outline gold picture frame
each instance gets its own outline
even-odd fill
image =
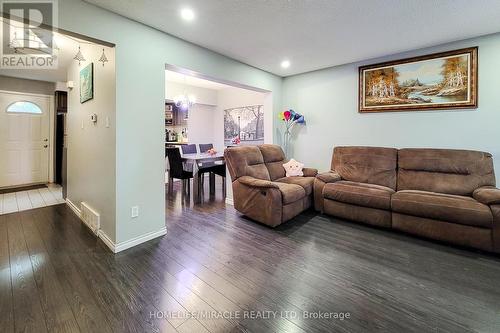
[[[359,113],[374,112],[416,111],[452,109],[478,108],[478,47],[462,49],[370,65],[359,67]]]

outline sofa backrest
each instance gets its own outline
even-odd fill
[[[450,194],[459,195],[472,195],[472,192],[479,187],[488,185],[495,186],[495,179],[492,156],[485,152],[464,150],[413,148],[399,150],[398,155],[398,177],[397,190],[419,190]]]
[[[335,147],[332,159],[331,168],[337,172],[344,180],[381,185],[395,190],[397,177],[397,149],[391,148],[371,147],[349,146],[343,147]]]
[[[265,180],[270,180],[268,169],[264,163],[264,158],[258,146],[242,146],[238,147],[230,147],[226,149],[224,153],[226,162],[232,181],[234,181],[240,177],[245,176],[249,176]]]
[[[283,165],[287,161],[284,153],[281,147],[277,145],[269,144],[264,144],[259,146],[258,146],[263,156],[264,162],[268,170],[271,181],[287,176]]]

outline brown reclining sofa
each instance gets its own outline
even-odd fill
[[[303,168],[304,177],[285,177],[285,171],[282,165],[287,162],[281,147],[277,145],[266,144],[258,146],[244,146],[227,148],[224,153],[228,169],[232,178],[233,198],[236,210],[253,219],[270,226],[274,227],[296,216],[313,205],[313,187],[317,170],[309,168]]]
[[[495,178],[492,158],[489,153],[475,151],[440,149],[400,149],[369,147],[335,147],[333,154],[330,172],[317,175],[314,186],[315,209],[319,211],[341,218],[397,230],[433,239],[493,252],[500,253],[500,190],[495,188]]]

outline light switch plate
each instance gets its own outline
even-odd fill
[[[133,218],[137,218],[139,215],[139,207],[137,206],[133,206],[131,209],[131,217]]]

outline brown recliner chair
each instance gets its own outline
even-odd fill
[[[495,178],[491,154],[477,151],[442,149],[402,149],[371,147],[336,147],[333,152],[331,171],[317,176],[315,183],[315,209],[342,218],[393,229],[429,238],[488,251],[500,253],[500,190],[495,188]]]
[[[310,207],[313,201],[313,186],[317,170],[309,168],[303,168],[304,177],[286,177],[283,165],[287,161],[281,147],[277,145],[266,144],[258,146],[244,146],[227,148],[224,153],[228,169],[232,178],[233,198],[235,209],[252,219],[270,226],[274,227],[294,217]]]

